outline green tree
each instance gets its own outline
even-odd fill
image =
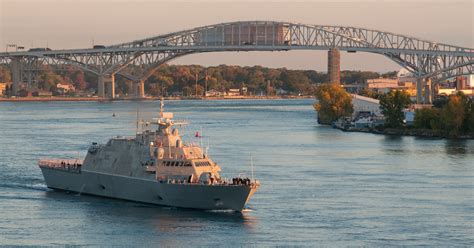
[[[397,78],[398,72],[399,71],[390,71],[392,72],[387,72],[380,75],[380,77],[385,78]]]
[[[381,76],[379,74],[375,72],[363,71],[341,71],[341,81],[350,84],[363,84],[367,79],[371,79],[378,78]]]
[[[324,84],[317,87],[315,91],[316,98],[318,99],[318,102],[313,105],[315,109],[318,113],[318,122],[322,124],[330,124],[338,119],[342,117],[351,115],[353,111],[353,107],[350,95],[341,87],[337,85],[333,84]]]
[[[403,122],[404,118],[403,109],[407,108],[411,102],[410,97],[406,92],[397,90],[396,91],[392,91],[380,97],[380,108],[382,113],[385,117],[385,124],[387,127],[396,128],[403,126]]]
[[[474,101],[470,100],[469,104],[465,109],[465,118],[464,122],[465,130],[466,133],[474,134]]]
[[[448,101],[448,97],[445,95],[438,95],[433,101],[433,106],[436,108],[440,109],[446,105]]]
[[[453,95],[449,96],[447,104],[441,109],[440,118],[441,124],[446,134],[454,137],[459,135],[462,133],[466,115],[465,108],[465,97],[462,93],[457,95]]]
[[[471,98],[470,98],[460,91],[456,94],[460,99],[464,113],[463,125],[462,126],[461,131],[463,134],[472,133],[474,132],[474,103]]]
[[[439,129],[440,127],[439,123],[440,121],[440,110],[435,108],[425,108],[421,109],[417,109],[415,112],[414,126],[415,128],[424,129]]]
[[[461,92],[457,93],[459,94],[449,96],[444,100],[441,108],[421,109],[416,111],[414,127],[419,128],[423,128],[436,130],[440,130],[446,135],[454,137],[464,134],[470,134],[474,133],[474,104],[472,100]]]

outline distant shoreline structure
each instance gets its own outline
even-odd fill
[[[150,101],[159,100],[159,97],[135,98],[118,98],[114,99],[94,97],[18,97],[14,98],[0,98],[0,102],[39,102],[62,101],[74,102],[89,101],[101,102],[118,101]],[[284,99],[311,99],[315,96],[226,96],[224,97],[165,97],[164,100],[261,100]]]

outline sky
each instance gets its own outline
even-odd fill
[[[335,1],[322,0],[302,1],[241,0],[239,1],[225,0],[198,1],[184,0],[167,1],[163,0],[144,0],[138,1],[128,0],[47,0],[0,0],[0,51],[5,51],[6,44],[16,44],[24,46],[28,49],[32,47],[48,47],[58,49],[89,48],[94,44],[109,45],[206,25],[234,21],[259,20],[284,21],[311,24],[353,26],[381,30],[448,44],[474,48],[474,0],[439,0],[435,1],[421,0],[383,0],[379,1],[371,0],[359,1],[355,0]],[[248,66],[259,65],[277,68],[284,67],[292,69],[310,69],[320,71],[327,71],[327,51],[289,51],[287,52],[224,52],[189,55],[173,60],[171,64],[198,64],[206,66],[225,64]],[[394,62],[380,55],[365,53],[350,53],[341,52],[341,70],[368,70],[382,72],[401,69]]]

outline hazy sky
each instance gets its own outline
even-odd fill
[[[403,34],[419,38],[466,47],[474,48],[474,0],[460,1],[411,1],[407,0],[393,1],[317,1],[225,1],[160,1],[74,0],[46,1],[0,0],[0,50],[4,51],[7,43],[23,45],[28,48],[48,46],[53,49],[91,47],[92,43],[108,45],[205,25],[240,20],[271,20],[318,24],[357,26]],[[218,65],[222,64],[255,65],[326,71],[327,55],[326,51],[290,51],[286,52],[210,53],[185,56],[171,62],[178,64]],[[341,53],[341,69],[386,71],[399,69],[397,65],[383,56],[364,53],[347,54]]]

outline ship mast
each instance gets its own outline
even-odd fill
[[[163,118],[164,103],[164,100],[162,96],[160,99],[160,108],[159,117],[162,118]]]
[[[138,134],[139,122],[139,109],[137,106],[136,115],[136,134]]]

